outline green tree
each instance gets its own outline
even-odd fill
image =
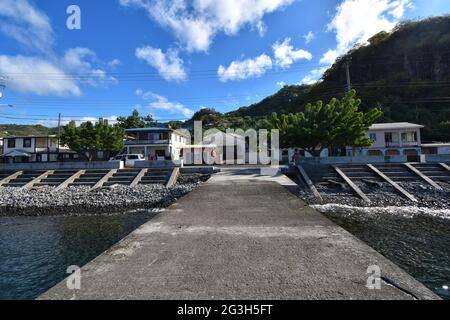
[[[170,121],[167,125],[167,127],[173,130],[177,130],[182,128],[183,124],[183,122],[179,121]]]
[[[140,128],[156,127],[158,125],[157,121],[154,120],[152,115],[141,116],[138,110],[135,109],[130,116],[126,117],[118,117],[117,122],[117,126],[123,129]]]
[[[91,122],[84,122],[79,126],[73,121],[64,127],[63,133],[61,135],[61,143],[67,145],[72,150],[87,158],[88,161],[92,161],[96,151],[102,151],[108,154],[115,154],[123,149],[124,130],[117,126],[111,126],[106,123],[101,121],[95,125]]]
[[[370,146],[373,142],[367,137],[367,132],[370,126],[378,119],[382,116],[381,110],[377,108],[371,109],[367,114],[358,110],[362,100],[356,99],[356,93],[354,90],[341,99],[334,98],[326,105],[322,101],[307,105],[304,112],[293,114],[285,114],[279,115],[274,113],[271,118],[265,119],[258,122],[258,128],[275,129],[280,129],[280,145],[283,147],[299,147],[304,149],[314,156],[318,157],[324,149],[330,149],[332,155],[338,155],[336,150],[345,150],[346,145],[353,148]]]

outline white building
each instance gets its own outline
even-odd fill
[[[421,144],[422,150],[422,154],[431,155],[450,155],[450,143],[424,143],[426,144]]]
[[[127,154],[142,154],[149,160],[180,160],[182,147],[190,143],[190,135],[180,130],[174,130],[166,128],[137,128],[125,130],[126,136],[125,146]]]
[[[71,151],[68,147],[64,146],[58,145],[58,140],[56,135],[49,135],[47,136],[25,136],[21,137],[19,136],[7,137],[3,139],[3,158],[5,162],[13,163],[32,162],[50,162],[78,160],[79,156],[76,152]]]
[[[389,123],[375,124],[371,126],[367,134],[367,135],[373,142],[372,146],[365,148],[358,148],[355,155],[372,156],[397,156],[401,155],[412,156],[417,156],[421,154],[421,134],[420,130],[425,126],[403,122],[401,123]],[[347,148],[347,156],[352,156],[353,152],[351,148]]]

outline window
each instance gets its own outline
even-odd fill
[[[370,133],[370,139],[375,142],[377,141],[377,134],[375,133]]]
[[[7,146],[8,144],[8,148],[15,148],[16,146],[16,139],[9,138],[8,141]]]
[[[165,150],[157,150],[156,153],[157,157],[165,157]]]
[[[392,133],[385,133],[385,142],[393,142]]]
[[[25,138],[23,141],[23,147],[26,148],[31,148],[31,138]]]
[[[131,160],[138,160],[139,158],[139,156],[137,155],[128,155],[128,159]]]

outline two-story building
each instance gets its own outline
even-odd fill
[[[167,128],[135,128],[125,130],[126,137],[125,146],[127,154],[142,154],[149,160],[180,160],[182,147],[191,143],[189,134],[186,133],[180,130],[175,130]]]
[[[411,156],[417,156],[421,154],[421,134],[420,130],[425,126],[403,122],[401,123],[385,123],[375,124],[371,126],[367,134],[368,136],[373,142],[372,146],[365,148],[358,148],[356,155],[369,156],[398,156],[402,155]],[[353,152],[351,148],[347,148],[347,156],[352,156]]]
[[[47,136],[15,136],[3,138],[3,161],[10,163],[35,162],[52,162],[63,161],[78,160],[78,154],[70,150],[68,147],[59,145],[57,136],[53,135],[49,135]]]

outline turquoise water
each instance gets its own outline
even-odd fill
[[[67,277],[66,271],[68,266],[74,265],[82,266],[97,256],[154,216],[154,213],[145,212],[123,215],[99,216],[61,217],[0,217],[0,299],[34,299]]]

